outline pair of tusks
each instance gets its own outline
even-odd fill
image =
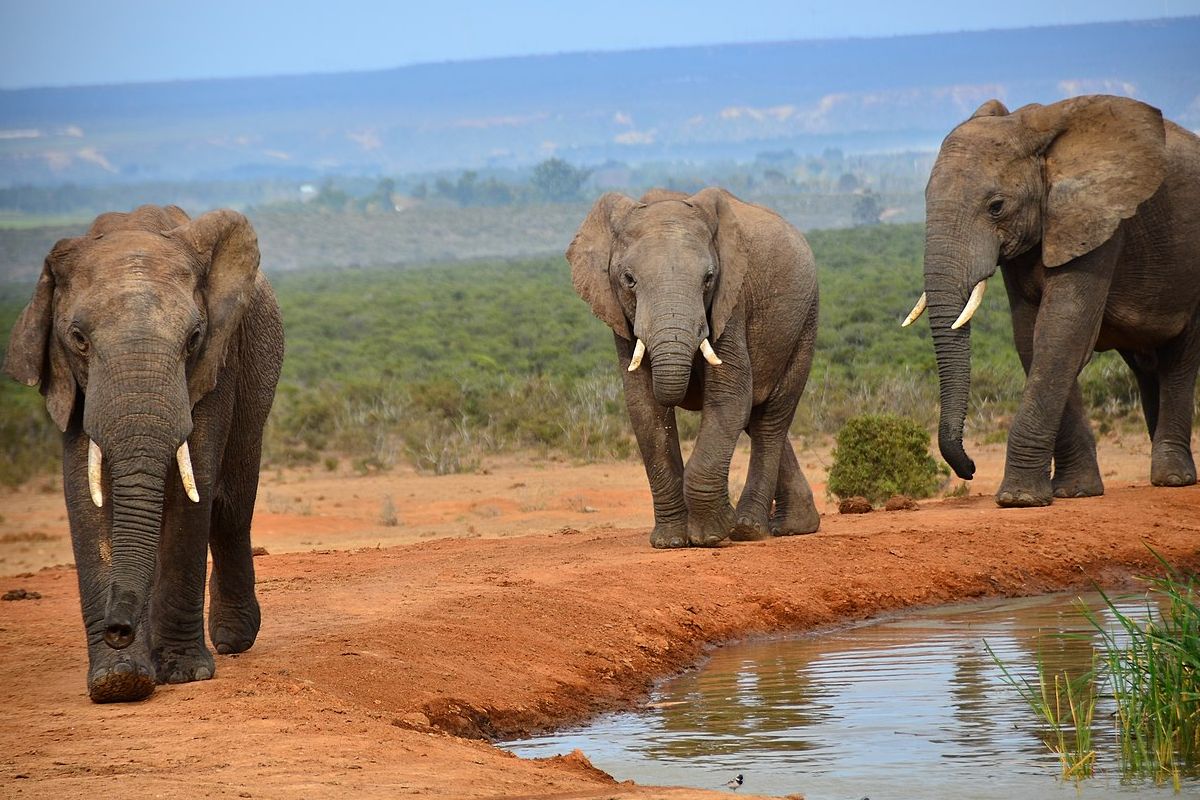
[[[700,351],[706,360],[710,365],[717,366],[723,363],[721,359],[717,356],[708,338],[704,338],[699,347]],[[644,342],[639,338],[636,342],[635,348],[628,369],[629,373],[635,371],[640,367],[646,348]]]
[[[102,451],[94,441],[89,439],[88,456],[88,476],[91,499],[96,507],[103,507],[104,500],[101,482]],[[188,444],[186,440],[180,446],[176,453],[176,460],[184,489],[191,502],[199,503],[199,497]]]
[[[969,322],[983,301],[987,283],[986,279],[977,283],[974,287],[963,310],[955,321],[950,327],[955,330]],[[927,293],[922,293],[914,307],[902,323],[902,327],[908,327],[923,314],[927,306]]]

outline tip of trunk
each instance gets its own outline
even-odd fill
[[[975,465],[973,461],[966,453],[961,439],[956,438],[950,439],[939,436],[939,448],[943,458],[959,478],[966,480],[972,480],[975,472]]]
[[[126,648],[134,642],[136,634],[136,625],[142,603],[135,592],[114,586],[110,594],[105,620],[104,642],[110,647],[118,650]]]

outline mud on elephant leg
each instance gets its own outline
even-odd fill
[[[90,700],[97,703],[124,702],[135,701],[147,698],[154,692],[156,683],[155,672],[148,644],[150,638],[149,627],[144,620],[139,626],[133,644],[122,650],[116,650],[108,646],[103,639],[105,624],[102,603],[100,615],[86,622],[88,643],[89,665],[87,683]]]
[[[773,536],[786,536],[812,533],[818,531],[820,524],[820,516],[816,508],[811,488],[802,471],[790,441],[785,440],[780,459],[779,476],[775,496],[775,509],[770,521],[770,529]]]
[[[1065,408],[1055,444],[1052,486],[1054,496],[1058,498],[1073,498],[1099,496],[1105,493],[1096,454],[1095,440],[1086,416],[1078,381],[1075,382]]]

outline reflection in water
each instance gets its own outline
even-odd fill
[[[1000,672],[984,648],[985,640],[1003,661],[1029,676],[1040,653],[1049,668],[1078,674],[1091,668],[1095,634],[1079,613],[1076,598],[1059,595],[935,609],[884,622],[798,638],[735,645],[718,650],[703,668],[663,684],[651,699],[658,709],[607,716],[589,726],[505,745],[522,756],[541,757],[581,748],[596,765],[618,778],[658,784],[719,788],[735,773],[745,774],[744,791],[755,793],[803,793],[810,800],[872,798],[1098,798],[1172,795],[1148,782],[1122,785],[1116,772],[1115,741],[1103,707],[1097,711],[1096,745],[1101,751],[1096,777],[1076,788],[1058,781],[1058,759],[1042,745],[1032,713],[1000,678]],[[1144,598],[1117,603],[1122,612],[1145,619]],[[1083,598],[1091,609],[1104,609],[1098,595]],[[1200,781],[1192,780],[1184,789],[1200,792]]]

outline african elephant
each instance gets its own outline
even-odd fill
[[[941,402],[939,444],[942,455],[960,477],[970,480],[975,470],[961,443],[970,381],[970,318],[982,299],[987,279],[1001,267],[1010,307],[1015,345],[1027,377],[1022,399],[1010,429],[1004,478],[995,498],[1000,506],[1040,506],[1055,498],[1101,495],[1103,487],[1077,377],[1093,351],[1118,350],[1136,376],[1152,445],[1151,480],[1157,486],[1183,486],[1197,482],[1190,444],[1197,368],[1200,363],[1200,140],[1144,103],[1112,96],[1083,96],[1048,105],[1028,105],[1011,113],[998,101],[987,102],[945,138],[926,189],[925,292],[905,324],[910,324],[927,304],[937,360]]]
[[[567,251],[575,289],[613,331],[628,409],[650,483],[656,519],[650,541],[654,547],[713,546],[728,538],[751,539],[816,531],[820,523],[810,490],[787,436],[809,372],[817,330],[818,292],[813,256],[802,234],[772,211],[742,201],[722,189],[709,188],[691,196],[656,189],[637,201],[617,193],[604,194],[593,206]],[[752,445],[749,473],[735,513],[728,496],[728,471],[734,447],[742,430],[749,432]],[[680,451],[674,410],[675,406],[703,412],[697,442],[685,468]]]
[[[208,679],[214,674],[214,661],[204,642],[203,608],[207,550],[213,556],[209,634],[219,654],[241,652],[253,645],[260,623],[249,535],[257,487],[262,431],[273,398],[283,356],[282,324],[273,291],[260,271],[256,233],[244,216],[226,209],[191,219],[178,207],[143,206],[131,212],[99,215],[85,236],[58,241],[47,256],[31,300],[14,325],[3,369],[13,378],[41,388],[50,416],[63,433],[63,478],[89,654],[88,690],[93,702],[133,701],[150,695],[157,683]]]

